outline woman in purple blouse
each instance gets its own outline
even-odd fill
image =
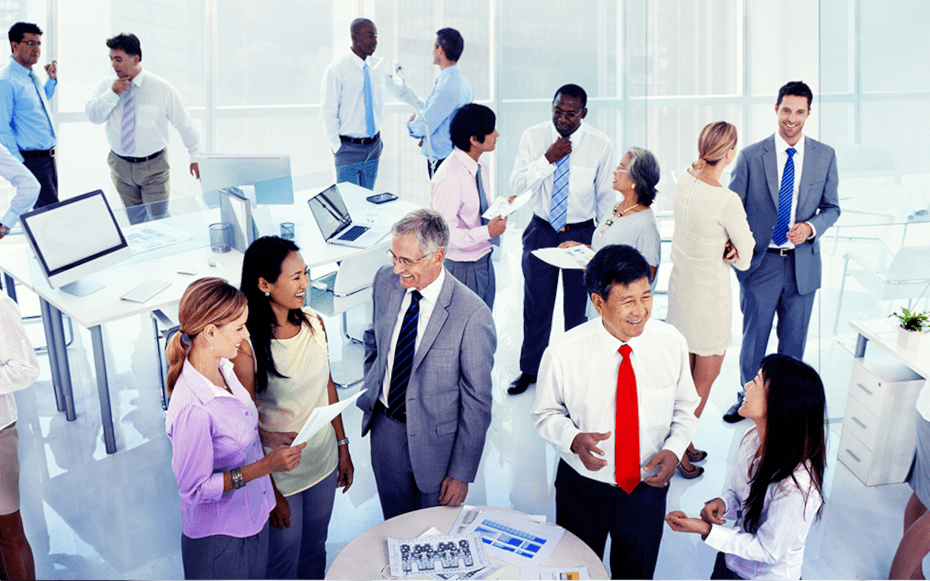
[[[203,278],[192,283],[185,292],[179,306],[180,331],[173,336],[167,348],[169,368],[167,386],[171,398],[167,416],[167,434],[172,443],[172,466],[179,486],[182,529],[182,558],[186,579],[241,579],[264,578],[267,570],[269,514],[276,504],[268,474],[289,471],[298,465],[303,445],[291,448],[282,444],[265,457],[258,437],[257,412],[251,397],[235,376],[229,359],[236,356],[239,345],[249,334],[245,324],[248,313],[246,298],[242,293],[219,278]]]

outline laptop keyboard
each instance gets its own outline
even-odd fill
[[[338,237],[339,240],[354,241],[367,231],[369,228],[365,226],[359,226],[357,225],[352,227],[349,231],[342,235]]]

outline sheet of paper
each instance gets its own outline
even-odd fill
[[[533,523],[544,524],[548,521],[546,515],[532,515],[513,513],[507,513],[502,511],[484,510],[471,505],[463,505],[461,510],[450,532],[451,535],[456,535],[463,534],[479,515],[484,515],[491,518],[498,514],[508,515],[521,518]]]
[[[495,511],[482,511],[466,529],[467,533],[475,532],[481,535],[482,541],[489,556],[520,566],[542,565],[547,562],[564,532],[564,528],[531,522],[520,515]]]
[[[590,579],[586,567],[521,567],[521,574],[520,578],[524,580],[568,580],[573,581]]]
[[[500,568],[500,564],[491,562],[488,566],[466,573],[443,573],[441,574],[433,573],[428,576],[437,581],[458,581],[456,580],[466,581],[474,579],[482,579],[494,571]],[[432,527],[417,538],[441,535],[442,533],[434,527]]]
[[[548,248],[543,248],[532,251],[532,254],[541,260],[556,267],[566,269],[584,269],[595,253],[591,249],[584,245],[578,245],[567,248],[560,248],[556,247]]]
[[[313,410],[291,445],[293,447],[305,442],[331,421],[362,395],[365,391],[359,391],[359,393],[337,403],[322,407]]]
[[[455,537],[446,535],[428,536],[403,540],[387,538],[391,575],[397,577],[414,575],[451,574],[472,572],[485,567],[490,564],[482,546],[481,539],[476,533]]]
[[[481,217],[489,220],[499,216],[503,217],[512,214],[527,204],[530,198],[529,194],[516,197],[512,202],[508,202],[508,197],[497,197]]]
[[[131,251],[135,254],[157,249],[190,239],[193,235],[182,230],[163,224],[159,221],[151,221],[126,227],[123,232]]]

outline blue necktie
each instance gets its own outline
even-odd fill
[[[552,202],[550,212],[550,224],[554,230],[559,231],[566,225],[567,219],[567,206],[569,175],[569,161],[570,155],[567,155],[557,162],[557,167],[554,176]]]
[[[369,68],[366,62],[363,66],[364,78],[364,94],[365,102],[366,124],[366,129],[368,137],[375,137],[375,125],[372,98],[372,92]]]
[[[793,148],[787,148],[788,158],[785,164],[779,194],[778,218],[773,235],[773,241],[776,245],[781,246],[787,242],[786,234],[788,233],[791,214],[795,174],[793,156],[797,151]]]
[[[482,217],[481,220],[482,225],[487,225],[490,221],[482,216],[488,210],[487,196],[483,184],[481,172],[481,167],[479,164],[476,175],[476,182],[479,198],[479,212]],[[500,246],[500,237],[496,236],[489,239],[491,243],[496,246]]]
[[[410,376],[414,357],[419,314],[419,302],[423,295],[415,289],[411,294],[411,302],[404,316],[395,349],[391,381],[388,396],[388,415],[394,419],[406,422],[406,391]]]

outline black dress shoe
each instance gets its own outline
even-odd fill
[[[523,372],[516,380],[511,383],[507,391],[508,395],[516,395],[524,393],[530,385],[536,383],[537,379],[537,375],[531,375]]]
[[[732,405],[729,409],[723,416],[723,420],[728,423],[737,423],[745,418],[739,414],[739,409],[743,402],[743,395],[739,393],[736,403]]]

